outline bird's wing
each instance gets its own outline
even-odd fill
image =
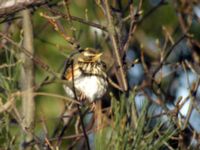
[[[73,75],[74,77],[75,78],[81,75],[81,72],[79,68],[79,65],[74,65],[72,68],[71,66],[65,71],[64,78],[65,79],[69,81],[72,81],[73,77],[72,79]]]

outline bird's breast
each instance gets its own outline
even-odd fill
[[[74,82],[75,88],[79,91],[91,102],[93,102],[95,100],[99,99],[106,93],[108,85],[107,80],[105,78],[93,75],[89,76],[81,76],[77,78],[75,78]],[[64,84],[64,88],[68,96],[72,97],[70,98],[75,98],[74,93],[72,89],[65,85]]]
[[[89,101],[92,102],[97,99],[101,98],[105,93],[107,89],[108,84],[106,80],[103,78],[98,76],[92,75],[93,76],[88,76],[77,78],[75,81],[75,87],[84,94]]]

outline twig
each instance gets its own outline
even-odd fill
[[[84,19],[74,16],[73,16],[69,14],[67,14],[67,15],[60,12],[59,11],[48,7],[48,10],[54,14],[55,14],[65,19],[74,21],[82,23],[90,26],[93,27],[100,29],[104,31],[107,31],[107,28],[105,26],[98,24],[97,24],[93,22],[88,21]]]
[[[190,117],[192,113],[194,101],[194,97],[191,92],[189,78],[188,74],[186,70],[186,66],[183,61],[182,64],[184,71],[186,75],[186,78],[188,79],[186,79],[188,87],[190,92],[189,96],[190,100],[189,107],[187,112],[186,117],[183,128],[183,130],[187,127]]]
[[[18,1],[14,0],[7,0],[3,2],[0,2],[0,18],[15,14],[15,13],[25,9],[28,8],[32,8],[41,6],[47,4],[47,1],[45,0],[16,0]]]
[[[109,3],[108,5],[108,0],[104,0],[105,7],[105,11],[107,16],[108,26],[108,30],[111,41],[113,46],[113,50],[116,58],[116,68],[118,72],[119,70],[119,74],[121,79],[121,85],[124,91],[127,91],[128,87],[126,79],[125,71],[124,73],[122,62],[119,54],[119,50],[116,39],[115,38],[115,28],[112,21],[112,17],[110,12]]]
[[[85,126],[83,120],[83,116],[81,112],[80,105],[76,105],[80,118],[80,120],[83,132],[86,142],[87,149],[90,150],[89,140],[86,132]],[[72,65],[68,67],[71,67],[72,73],[72,83],[73,83],[72,87],[74,95],[74,97],[78,102],[78,99],[74,83],[74,64],[73,60],[69,59],[70,60],[67,60],[71,62],[67,62]],[[62,130],[61,135],[60,133],[60,137],[59,135],[57,142],[58,140],[58,145],[60,145],[62,141],[62,138],[66,129],[67,129],[67,124]]]
[[[110,85],[122,92],[123,92],[123,90],[119,85],[112,81],[112,79],[108,77],[108,81]]]
[[[73,99],[69,98],[65,96],[63,96],[56,94],[51,93],[39,92],[34,92],[34,96],[48,96],[57,98],[62,99],[67,101],[72,102],[76,104],[81,105],[80,102],[77,101]]]
[[[6,64],[1,64],[0,67],[0,69],[8,68],[13,67],[15,67],[19,64],[23,62],[20,60],[18,60],[18,61],[12,64],[8,64],[4,63]]]
[[[48,20],[53,26],[55,30],[56,31],[61,34],[61,35],[67,42],[73,46],[73,49],[76,49],[78,53],[79,52],[85,50],[83,49],[82,49],[79,43],[72,37],[68,36],[64,30],[64,29],[61,25],[59,21],[56,19],[60,17],[56,16],[53,16],[55,17],[49,16],[48,15],[44,13],[40,13],[40,15]]]
[[[45,63],[35,56],[34,56],[25,48],[21,46],[18,45],[20,44],[18,44],[6,35],[4,33],[0,32],[0,36],[5,39],[10,43],[21,50],[22,52],[37,64],[39,64],[40,67],[51,74],[58,78],[61,78],[51,69],[50,68],[46,63]]]
[[[159,7],[165,5],[169,2],[164,1],[166,0],[161,0],[158,4],[149,11],[148,10],[147,14],[145,14],[139,22],[138,25],[139,25],[147,18],[154,12],[159,8],[161,8]]]
[[[123,51],[127,51],[131,40],[134,32],[136,30],[137,26],[137,21],[138,23],[137,19],[139,16],[141,12],[141,9],[143,1],[144,0],[140,0],[139,3],[137,11],[135,15],[132,13],[134,13],[133,11],[133,7],[134,6],[130,7],[130,12],[131,20],[133,21],[131,21],[129,30],[128,37],[123,47]]]
[[[38,141],[41,141],[38,137],[33,134],[33,131],[32,133],[28,127],[27,129],[24,123],[23,124],[23,119],[20,114],[16,107],[15,102],[16,99],[15,98],[19,96],[22,96],[22,92],[19,91],[11,94],[10,95],[8,99],[8,102],[12,101],[12,103],[10,103],[12,106],[12,112],[9,113],[15,118],[15,119],[21,128],[24,133],[32,136],[34,138],[29,142],[23,142],[22,146],[26,147],[27,146],[31,146],[33,142],[34,143],[36,143],[32,145],[35,145],[35,149],[39,150],[39,147],[38,147],[41,142]],[[5,111],[7,111],[6,109]]]
[[[20,95],[22,95],[22,94],[27,92],[27,90],[23,90],[25,91],[22,91],[18,92],[20,91],[11,94],[11,96],[9,97],[7,102],[3,104],[0,105],[0,114],[4,112],[10,111],[9,110],[15,102],[14,96],[15,97],[16,97]],[[36,96],[48,96],[52,97],[57,98],[71,102],[78,105],[81,105],[80,102],[77,101],[73,99],[65,97],[66,96],[63,96],[51,93],[39,92],[34,92],[33,95]]]
[[[187,37],[187,35],[185,34],[179,38],[171,47],[166,53],[163,58],[163,59],[158,66],[154,71],[152,75],[152,81],[153,83],[153,79],[156,74],[161,68],[168,57],[174,49],[183,39]]]
[[[83,116],[81,112],[80,106],[78,105],[76,105],[77,107],[80,118],[80,120],[83,132],[84,136],[86,141],[87,149],[90,150],[89,140],[86,132],[85,126],[83,120]],[[73,59],[71,64],[72,72],[72,76],[73,86],[73,90],[75,97],[76,100],[78,100],[78,98],[76,92],[74,81],[74,64]]]
[[[145,14],[144,15],[137,23],[138,23],[138,25],[142,24],[145,19],[149,17],[149,16],[159,8],[161,8],[159,7],[165,5],[168,3],[164,0],[161,0],[156,6],[151,9]],[[131,19],[131,15],[129,15],[122,20],[124,21],[128,21],[126,20]]]
[[[4,112],[8,112],[10,108],[14,105],[14,101],[15,101],[14,95],[11,95],[8,99],[8,101],[7,102],[3,104],[2,101],[1,97],[0,100],[0,104],[1,102],[0,107],[0,114]]]

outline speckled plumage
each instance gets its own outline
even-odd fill
[[[74,79],[74,85],[77,90],[81,92],[82,96],[86,98],[89,102],[93,102],[98,99],[99,99],[106,93],[108,85],[107,78],[105,71],[105,65],[100,59],[101,54],[90,50],[91,51],[86,51],[83,55],[76,60],[74,62],[73,69],[72,68],[71,65],[65,72],[65,79],[72,82],[73,82]],[[75,98],[75,96],[72,88],[64,84],[64,88],[68,96],[72,97],[70,98]],[[72,69],[73,71],[73,73],[72,74]],[[71,76],[74,75],[74,77]]]

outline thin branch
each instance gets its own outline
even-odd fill
[[[131,20],[133,21],[131,21],[129,30],[128,37],[123,47],[123,51],[127,51],[130,44],[130,42],[133,36],[133,34],[137,27],[137,23],[138,21],[137,19],[140,15],[142,11],[141,11],[143,0],[140,0],[139,3],[138,8],[136,13],[134,15],[133,7],[131,4],[130,8],[130,12]]]
[[[81,124],[84,136],[86,141],[87,149],[90,150],[89,140],[87,135],[84,123],[83,118],[83,116],[79,105],[76,105],[79,113],[80,119]],[[76,101],[77,99],[78,101],[78,98],[76,92],[74,80],[74,63],[72,59],[72,66],[71,64],[72,70],[72,75],[73,85],[73,89]]]
[[[159,8],[162,6],[166,5],[167,4],[169,3],[165,1],[167,0],[161,0],[158,4],[146,13],[139,22],[138,24],[139,26],[142,22],[143,24],[143,21],[147,18]]]
[[[73,49],[76,49],[78,51],[83,51],[83,50],[78,42],[79,41],[77,41],[72,37],[67,34],[66,33],[63,27],[59,21],[58,20],[59,17],[57,16],[51,17],[53,16],[48,16],[48,15],[44,13],[40,13],[40,15],[49,21],[53,26],[55,31],[57,31],[67,42],[73,46]]]
[[[30,133],[23,135],[26,138],[22,139],[25,143],[32,141],[34,137],[30,134],[31,132],[32,133],[34,129],[35,103],[33,93],[34,77],[34,72],[33,61],[26,56],[23,52],[21,52],[20,56],[21,60],[22,58],[23,64],[21,68],[21,78],[20,82],[21,90],[25,90],[27,91],[22,94],[22,106],[23,110],[22,115],[23,113],[22,119],[23,117],[23,126],[29,130]],[[24,48],[26,48],[28,52],[34,56],[33,36],[33,31],[32,27],[31,16],[29,11],[28,9],[22,11],[23,21],[23,28],[24,32],[23,43]],[[31,146],[28,146],[24,149],[28,150],[31,149]]]
[[[75,104],[81,105],[80,102],[77,101],[73,99],[69,98],[65,96],[63,96],[56,94],[50,93],[40,92],[36,92],[35,91],[34,96],[47,96],[56,98],[65,100],[66,101],[71,102]]]
[[[163,59],[158,66],[154,71],[152,75],[153,78],[151,79],[153,79],[156,74],[161,68],[165,62],[168,57],[174,49],[181,41],[187,37],[187,35],[185,34],[179,38],[171,47],[166,53],[163,58]]]
[[[11,38],[4,34],[5,33],[0,32],[0,36],[4,39],[5,39],[10,43],[21,50],[25,55],[29,57],[29,59],[33,60],[37,65],[38,63],[40,67],[44,70],[48,72],[56,77],[60,79],[60,77],[61,76],[57,75],[57,73],[50,68],[47,64],[42,61],[37,57],[30,53],[27,49],[22,46],[21,46],[17,43],[11,39]]]
[[[1,97],[0,100],[1,103],[0,106],[0,114],[4,112],[9,112],[10,108],[11,110],[13,105],[14,105],[14,101],[15,101],[14,95],[12,95],[9,97],[8,98],[7,102],[3,104],[2,101]]]
[[[112,79],[108,77],[107,79],[108,79],[109,84],[120,91],[124,92],[123,91],[123,89],[117,84],[113,81],[112,80]]]
[[[105,7],[105,11],[107,16],[108,26],[108,31],[113,47],[113,51],[116,58],[116,68],[118,72],[119,70],[119,74],[121,79],[121,84],[123,85],[121,85],[124,91],[126,91],[128,89],[127,80],[126,82],[126,77],[123,67],[121,59],[119,52],[119,50],[117,42],[115,36],[115,28],[112,20],[114,19],[112,18],[109,6],[108,0],[104,0]]]
[[[80,117],[80,120],[83,132],[86,142],[87,149],[90,150],[89,140],[87,135],[83,119],[83,117],[80,107],[81,106],[77,104],[76,106]],[[78,100],[78,99],[75,86],[74,81],[74,61],[70,59],[69,62],[69,63],[72,65],[68,67],[71,67],[72,71],[72,84],[73,82],[72,88],[74,95],[75,100],[79,101]],[[58,138],[57,143],[59,145],[61,144],[62,140],[62,138],[66,129],[67,129],[68,125],[65,125],[64,128],[63,128],[61,133]]]
[[[0,2],[0,18],[15,14],[15,13],[25,9],[28,8],[32,8],[41,6],[47,4],[47,1],[45,0],[4,0]]]
[[[190,101],[189,106],[186,116],[186,117],[183,128],[183,130],[186,129],[187,125],[188,127],[188,123],[192,113],[194,101],[194,96],[192,95],[192,91],[190,87],[190,85],[188,73],[186,70],[186,66],[184,62],[182,62],[182,64],[184,71],[186,75],[186,79],[189,91],[190,91],[189,96],[190,100],[189,98]]]
[[[93,27],[100,29],[104,31],[107,31],[107,28],[105,26],[92,22],[86,20],[75,16],[73,16],[69,14],[66,14],[68,15],[61,13],[63,12],[59,12],[59,11],[48,7],[48,10],[54,14],[60,16],[60,17],[65,19],[74,21],[82,23],[87,25]]]

